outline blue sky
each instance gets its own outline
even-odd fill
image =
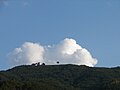
[[[37,42],[43,45],[55,44],[64,39],[65,38],[72,38],[76,40],[78,44],[79,44],[83,47],[87,48],[91,53],[92,55],[98,59],[98,64],[95,66],[102,67],[109,67],[118,66],[120,63],[120,54],[119,56],[120,48],[120,1],[118,0],[8,0],[0,4],[0,58],[0,69],[4,69],[9,68],[9,64],[7,60],[7,56],[9,52],[11,52],[14,48],[18,47],[22,44],[27,41],[32,42]]]

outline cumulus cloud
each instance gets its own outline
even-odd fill
[[[17,65],[28,64],[35,63],[40,61],[43,62],[43,58],[44,50],[43,46],[40,45],[36,43],[25,42],[20,48],[16,48],[12,51],[14,52],[11,52],[8,56],[11,61],[13,65]]]
[[[45,62],[47,64],[56,64],[57,60],[58,62],[59,60],[60,64],[70,64],[85,65],[93,67],[93,66],[97,64],[97,59],[93,58],[89,51],[87,49],[83,48],[78,44],[77,44],[75,40],[73,39],[65,38],[67,39],[65,39],[59,43],[55,45],[53,45],[43,46],[37,43],[27,42],[26,42],[19,48],[14,49],[9,55],[10,59],[10,60],[14,65],[31,64],[37,62],[41,62],[41,63]]]

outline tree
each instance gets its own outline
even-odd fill
[[[59,64],[59,61],[57,61],[57,64]]]
[[[45,65],[45,63],[42,63],[42,65]]]

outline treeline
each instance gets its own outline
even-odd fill
[[[75,65],[40,65],[36,66],[32,65],[24,65],[16,67],[5,71],[1,71],[0,74],[0,90],[120,90],[120,67],[112,68],[105,68],[89,67],[82,65],[81,66]]]

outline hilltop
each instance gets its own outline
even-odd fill
[[[120,67],[111,68],[95,67],[89,67],[84,65],[80,65],[82,66],[67,64],[69,65],[40,65],[36,66],[32,65],[26,65],[18,66],[8,70],[0,72],[0,90],[120,90]]]

